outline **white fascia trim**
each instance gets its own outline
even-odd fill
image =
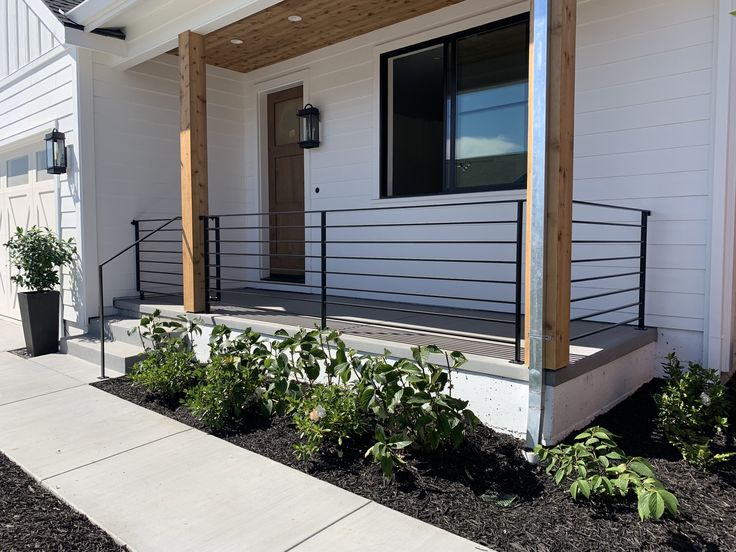
[[[711,202],[711,232],[708,250],[708,269],[705,337],[703,345],[703,361],[707,366],[725,372],[730,372],[733,361],[734,347],[733,341],[734,327],[733,305],[736,235],[736,182],[734,161],[732,155],[736,140],[736,124],[734,120],[736,105],[731,95],[734,88],[734,67],[736,60],[732,51],[736,24],[736,20],[731,13],[736,7],[736,0],[720,0],[716,5],[717,12],[714,24],[714,67],[712,119],[713,150],[711,155],[712,177]]]
[[[24,0],[26,4],[31,10],[40,20],[44,26],[48,29],[59,42],[64,43],[64,26],[61,22],[52,12],[46,4],[41,0]]]
[[[126,40],[128,44],[128,53],[125,59],[112,63],[112,67],[122,70],[127,69],[164,53],[177,46],[179,34],[188,30],[201,34],[205,34],[224,27],[239,20],[254,14],[281,2],[283,0],[251,0],[244,4],[244,0],[217,0],[217,2],[209,2],[202,8],[179,15],[173,14],[157,28],[148,32],[144,35],[136,38],[134,34],[134,29],[130,29],[131,33]]]
[[[86,0],[65,14],[75,22],[85,27],[85,31],[89,32],[103,26],[115,17],[141,0]]]
[[[75,122],[77,133],[78,187],[80,191],[77,209],[78,225],[78,240],[82,277],[82,289],[78,295],[80,303],[76,305],[79,318],[78,323],[86,332],[90,315],[95,312],[97,300],[97,286],[96,271],[98,262],[96,178],[95,160],[94,117],[94,89],[92,52],[84,49],[76,49],[74,57],[76,66],[76,72],[74,84]]]
[[[127,55],[128,47],[125,41],[117,38],[103,36],[68,27],[65,28],[64,42],[68,45],[97,51],[115,56],[119,58],[123,58]]]

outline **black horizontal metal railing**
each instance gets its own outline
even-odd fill
[[[146,295],[167,296],[181,296],[183,292],[182,254],[181,217],[178,217],[164,229],[156,230],[156,226],[165,219],[137,219],[132,221],[136,241],[142,236],[147,239],[140,241],[136,248],[135,254],[136,272],[136,291],[142,300]],[[173,222],[179,222],[174,226]]]
[[[432,324],[431,332],[513,345],[513,362],[522,363],[523,314],[524,200],[493,201],[325,210],[208,215],[203,217],[206,311],[226,293],[232,296],[264,295],[268,290],[297,291],[287,299],[318,306],[312,313],[325,328],[330,320],[355,323],[355,318],[339,313],[338,309],[358,309],[478,322],[470,331],[442,328],[442,324]],[[645,304],[648,210],[575,200],[575,209],[586,211],[585,216],[573,219],[572,291],[573,327],[582,326],[582,331],[571,337],[572,342],[627,324],[645,328]],[[136,291],[142,299],[148,294],[181,296],[181,227],[171,227],[180,217],[169,219],[143,219],[134,221],[136,258]],[[269,263],[276,257],[303,260],[301,268],[282,268],[280,272],[304,277],[274,281],[269,278]],[[279,239],[271,235],[273,216],[301,216],[303,224],[278,224],[279,229],[295,228],[299,235]],[[375,317],[368,324],[403,329],[418,328],[393,317]],[[304,247],[295,253],[271,250],[284,243]],[[499,335],[497,324],[511,328],[507,337]],[[612,306],[611,299],[636,295]],[[580,249],[593,249],[594,254],[580,255]],[[605,309],[591,306],[603,298]],[[637,316],[625,316],[634,308]],[[605,228],[605,234],[596,233],[597,228]],[[588,329],[582,322],[595,322]]]
[[[337,313],[335,309],[350,308],[512,326],[512,339],[473,331],[466,334],[512,345],[514,362],[522,362],[522,286],[524,200],[497,201],[286,212],[256,212],[202,217],[205,239],[205,297],[209,299],[221,293],[251,295],[262,294],[269,262],[275,258],[304,258],[304,267],[279,271],[304,276],[304,281],[268,281],[269,286],[303,293],[290,299],[319,305],[320,326],[327,327],[328,320],[356,321]],[[277,239],[267,233],[272,227],[266,222],[275,217],[303,217],[304,224],[279,224],[279,229],[304,228],[304,239]],[[463,210],[465,217],[449,219],[433,216],[441,208]],[[293,254],[272,251],[280,245],[295,243],[304,247],[304,251]],[[509,287],[498,296],[484,295],[489,289],[467,289],[475,285]],[[371,319],[371,324],[407,328],[402,323]],[[482,271],[489,266],[505,266],[507,275],[493,276],[494,270]],[[447,227],[460,227],[462,234],[455,239],[446,235]],[[453,335],[464,332],[433,327],[432,332]],[[390,232],[386,239],[376,239],[377,231]],[[417,248],[431,248],[428,255],[417,254]],[[448,300],[466,309],[446,308]],[[406,239],[411,231],[422,234],[415,239]],[[408,289],[397,284],[403,282],[416,282]],[[489,306],[506,309],[504,313],[494,312]],[[466,247],[473,247],[472,254],[461,254]],[[359,298],[373,300],[368,305],[355,300]],[[463,272],[470,266],[476,267],[471,273]],[[439,273],[429,267],[443,266]],[[443,236],[433,237],[436,232],[444,232]],[[488,210],[495,210],[495,216],[489,216]],[[396,212],[406,220],[397,220]],[[409,265],[413,270],[399,270]],[[457,252],[448,254],[448,247]],[[458,283],[465,289],[458,292]],[[495,252],[481,249],[492,247]],[[475,208],[474,216],[467,214]]]
[[[586,289],[594,282],[599,287],[571,299],[572,310],[582,313],[573,316],[570,322],[597,322],[596,326],[571,336],[570,341],[574,342],[615,328],[635,324],[639,330],[645,329],[648,224],[651,211],[642,209],[575,200],[574,205],[591,212],[597,219],[599,215],[603,220],[577,219],[573,213],[573,248],[572,263],[573,275],[571,282],[574,290]],[[606,229],[605,239],[577,239],[575,235],[584,229],[593,230],[601,227]],[[598,299],[620,296],[628,297],[613,306],[607,305],[603,309],[586,306]],[[580,256],[575,245],[596,245],[596,254]],[[611,254],[599,253],[602,247],[624,247],[624,252]],[[596,270],[594,275],[575,275],[578,267]],[[614,213],[623,216],[626,220],[610,220]],[[600,319],[614,313],[617,319],[613,321]],[[613,289],[602,287],[612,281],[617,282]],[[636,316],[629,316],[629,310],[636,308]]]
[[[136,271],[136,281],[138,290],[140,290],[140,252],[141,244],[149,240],[158,233],[166,231],[168,226],[182,218],[178,216],[168,219],[163,219],[147,222],[154,222],[159,223],[156,228],[149,230],[142,238],[140,235],[140,221],[133,221],[134,229],[134,242],[106,260],[98,265],[98,314],[100,345],[100,379],[106,379],[106,374],[105,344],[106,338],[105,332],[104,293],[104,267],[114,260],[132,249],[135,249]]]

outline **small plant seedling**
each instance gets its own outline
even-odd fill
[[[538,445],[535,449],[542,463],[546,463],[546,472],[552,476],[556,484],[560,485],[566,480],[571,481],[569,491],[574,501],[581,497],[588,499],[595,494],[615,498],[624,499],[633,495],[637,500],[638,512],[642,521],[651,519],[658,520],[667,512],[672,515],[677,515],[679,508],[678,500],[654,475],[651,465],[643,458],[626,456],[616,443],[613,434],[603,427],[596,426],[587,429],[575,437],[573,444],[562,444],[549,448]]]

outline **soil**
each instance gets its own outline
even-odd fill
[[[0,549],[4,552],[36,551],[53,552],[121,552],[129,549],[119,545],[106,533],[83,515],[74,510],[40,485],[0,452]]]
[[[33,358],[30,354],[25,347],[21,348],[20,348],[7,351],[8,352],[24,359],[29,359]]]
[[[680,500],[680,514],[676,518],[666,517],[658,522],[639,522],[635,501],[624,503],[601,499],[573,502],[565,485],[558,487],[540,467],[531,466],[521,459],[521,441],[484,427],[477,428],[458,451],[446,451],[433,457],[408,455],[408,469],[398,471],[394,482],[385,483],[379,469],[362,455],[371,442],[356,442],[341,459],[326,452],[308,463],[299,462],[293,455],[293,446],[298,440],[298,433],[287,418],[262,419],[255,417],[216,435],[235,444],[498,551],[662,551],[736,551],[736,462],[722,464],[712,473],[704,473],[682,461],[675,450],[663,440],[654,422],[656,410],[652,397],[662,381],[652,381],[612,410],[591,423],[604,426],[621,437],[617,440],[627,454],[641,456],[650,460],[657,475]],[[93,384],[101,389],[197,428],[205,428],[184,406],[158,401],[125,377]]]

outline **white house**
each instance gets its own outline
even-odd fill
[[[138,247],[106,264],[104,303],[130,315],[160,307],[168,314],[191,311],[210,324],[220,321],[265,332],[328,321],[356,348],[379,353],[386,347],[402,355],[411,345],[432,343],[465,351],[472,360],[456,385],[488,424],[521,435],[554,441],[625,397],[656,373],[659,360],[670,351],[730,374],[734,367],[734,239],[736,204],[736,141],[735,0],[534,0],[31,0],[4,0],[0,7],[0,240],[16,227],[42,223],[78,240],[79,269],[65,278],[63,319],[69,336],[85,333],[98,311],[97,265],[150,234]],[[52,127],[65,132],[70,160],[66,176],[47,176],[38,153]],[[301,149],[298,111],[308,103],[319,109],[319,146]],[[18,317],[4,249],[0,269],[0,315]]]

